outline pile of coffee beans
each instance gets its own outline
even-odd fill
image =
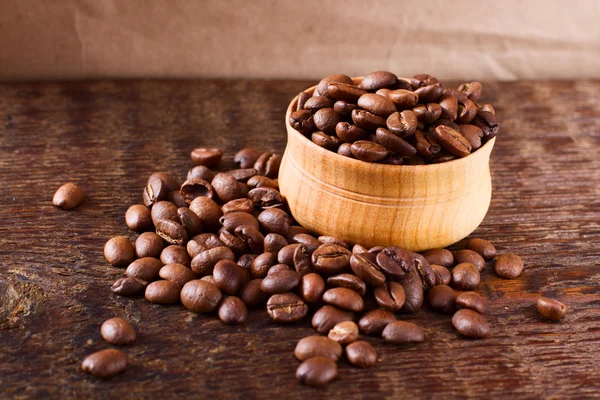
[[[289,124],[319,146],[346,156],[369,162],[398,165],[417,165],[443,162],[466,156],[497,135],[499,126],[494,109],[490,104],[478,104],[483,88],[481,82],[464,83],[456,89],[444,87],[437,78],[427,74],[418,74],[407,80],[398,77],[391,72],[377,71],[369,74],[357,85],[349,76],[342,74],[331,75],[322,79],[312,93],[303,91],[299,94],[289,119]]]
[[[318,334],[302,339],[293,353],[301,363],[297,370],[297,379],[304,384],[319,386],[330,382],[338,375],[337,363],[343,354],[350,365],[363,368],[377,364],[377,352],[360,335],[382,338],[386,342],[394,344],[420,343],[426,339],[425,329],[415,324],[396,317],[420,311],[424,305],[435,312],[452,315],[451,323],[463,337],[484,338],[490,333],[490,325],[484,316],[485,300],[476,291],[488,266],[503,278],[517,278],[523,270],[522,258],[513,254],[497,254],[496,248],[487,240],[472,237],[460,250],[435,249],[419,254],[395,246],[366,248],[331,236],[316,236],[298,224],[291,215],[285,197],[279,192],[277,176],[281,157],[271,152],[243,149],[233,159],[241,168],[218,173],[208,167],[217,166],[222,156],[220,149],[202,148],[192,151],[192,159],[197,165],[189,171],[183,184],[169,173],[159,172],[151,175],[142,193],[143,204],[132,205],[125,214],[126,224],[139,235],[133,243],[125,236],[116,236],[107,241],[104,251],[107,261],[115,267],[125,268],[124,275],[112,285],[112,292],[124,296],[143,295],[148,301],[159,304],[180,303],[192,313],[215,313],[224,324],[241,324],[246,322],[249,308],[262,308],[275,323],[287,324],[309,318]],[[111,349],[88,357],[82,367],[98,376],[109,376],[125,369],[127,359]],[[102,328],[102,336],[111,343],[122,344],[135,340],[135,333],[125,325],[113,322]],[[540,313],[548,319],[561,319],[567,311],[565,306],[545,298],[537,303]]]

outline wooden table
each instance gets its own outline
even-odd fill
[[[290,98],[313,81],[123,81],[72,83],[0,84],[0,389],[2,398],[241,398],[442,398],[465,397],[494,398],[587,398],[600,395],[600,81],[586,81],[491,83],[485,85],[486,99],[494,105],[501,120],[501,130],[492,158],[494,194],[489,214],[474,235],[490,239],[500,251],[520,253],[528,267],[518,280],[502,280],[488,269],[483,275],[482,293],[490,299],[487,316],[494,330],[485,340],[461,339],[451,326],[450,317],[424,312],[404,317],[425,327],[427,340],[419,345],[393,346],[373,338],[366,339],[378,350],[379,366],[361,371],[341,362],[338,380],[321,390],[299,385],[293,377],[298,364],[292,353],[297,340],[314,332],[308,321],[292,326],[278,326],[270,321],[263,310],[253,311],[246,325],[226,327],[213,316],[195,315],[178,305],[168,307],[114,295],[108,288],[123,271],[109,266],[103,256],[103,244],[114,235],[137,236],[124,225],[124,213],[130,204],[139,203],[146,179],[154,171],[171,171],[182,179],[191,165],[189,153],[195,146],[218,146],[226,150],[225,166],[232,166],[233,152],[247,146],[282,152],[285,145],[284,112]],[[80,371],[81,360],[93,351],[109,347],[99,336],[100,323],[112,316],[128,317],[140,333],[136,344],[124,348],[132,363],[125,373],[105,382]],[[50,203],[55,190],[66,181],[78,181],[89,196],[80,208],[66,213]],[[544,322],[535,309],[535,299],[542,294],[561,299],[572,309],[562,323]]]

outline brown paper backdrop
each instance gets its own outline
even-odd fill
[[[446,79],[494,79],[600,77],[600,1],[563,1],[535,0],[485,1],[481,0],[455,1],[430,0],[424,1],[285,0],[279,1],[103,0],[0,0],[0,80],[124,77],[237,77],[318,78],[338,71],[357,76],[373,70],[386,69],[405,76],[426,71]]]

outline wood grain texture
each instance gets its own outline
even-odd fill
[[[490,83],[485,86],[485,98],[495,106],[502,125],[491,160],[494,193],[487,217],[473,235],[490,239],[501,252],[511,251],[522,255],[527,268],[518,280],[501,280],[489,269],[483,274],[480,292],[489,299],[487,316],[492,326],[491,336],[483,340],[464,340],[451,328],[450,317],[424,312],[404,317],[425,327],[426,342],[413,346],[393,346],[368,338],[378,351],[379,366],[366,370],[354,369],[342,361],[338,380],[320,390],[299,386],[293,376],[298,365],[292,353],[297,340],[314,332],[307,320],[295,326],[276,326],[261,309],[251,312],[247,325],[225,327],[213,316],[193,315],[178,305],[167,307],[113,295],[108,287],[123,271],[109,266],[103,256],[104,241],[115,235],[137,236],[124,225],[124,213],[129,205],[139,202],[146,177],[154,171],[173,171],[181,179],[191,165],[189,154],[194,147],[213,144],[226,150],[225,166],[231,166],[232,152],[246,146],[283,151],[285,143],[284,113],[290,99],[313,82],[299,81],[115,81],[111,82],[0,84],[0,356],[0,398],[172,398],[176,397],[215,398],[421,398],[594,398],[600,394],[600,81]],[[110,346],[101,340],[100,324],[114,315],[130,320],[139,333],[137,343],[123,348],[132,363],[125,373],[106,382],[80,372],[80,363],[87,354]],[[55,190],[66,181],[77,181],[89,195],[81,206],[70,213],[56,208],[50,203]],[[542,294],[563,300],[572,310],[561,323],[543,322],[535,310],[535,299]]]

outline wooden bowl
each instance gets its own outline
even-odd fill
[[[366,247],[395,245],[409,250],[416,251],[448,246],[464,238],[476,229],[486,215],[491,199],[492,190],[489,161],[495,138],[489,141],[469,156],[438,164],[410,166],[399,166],[370,163],[343,156],[318,146],[289,125],[289,118],[298,98],[294,98],[287,110],[285,122],[288,140],[279,172],[280,192],[286,196],[292,215],[302,226],[320,235],[331,235]],[[362,78],[354,78],[358,84]]]

